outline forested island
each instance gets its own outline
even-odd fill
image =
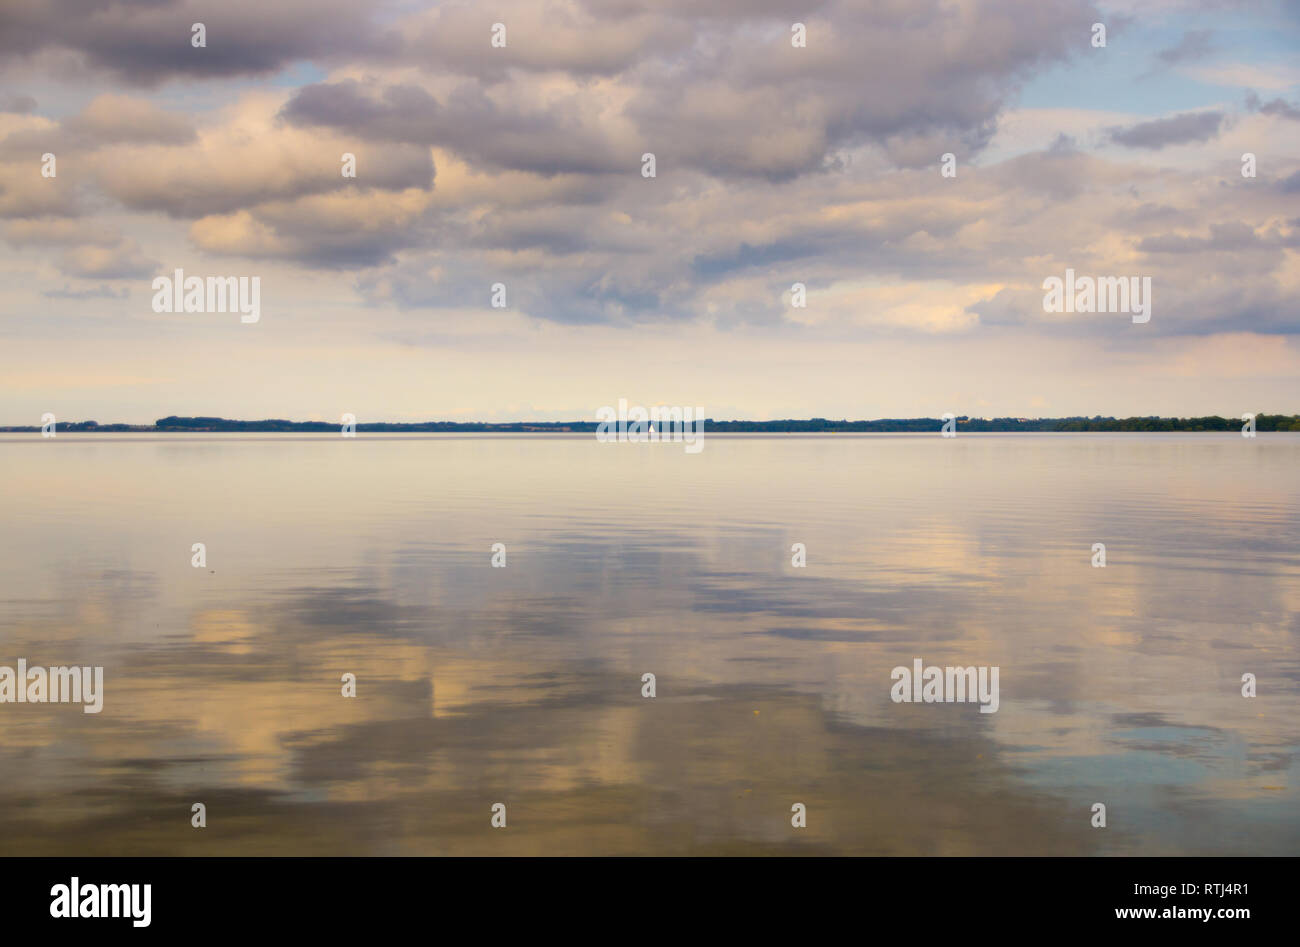
[[[1148,416],[1138,417],[992,418],[957,416],[958,432],[1193,432],[1240,431],[1244,420],[1214,416],[1183,418]],[[57,422],[56,432],[233,433],[273,432],[338,433],[341,423],[272,419],[247,421],[210,417],[167,416],[150,425],[102,424],[95,421]],[[933,433],[940,430],[945,420],[936,418],[853,420],[813,418],[757,421],[704,419],[704,429],[711,433]],[[356,432],[426,433],[595,433],[598,421],[562,421],[475,422],[429,421],[421,422],[357,422]],[[1254,417],[1257,432],[1287,431],[1300,432],[1300,415],[1259,414]],[[40,433],[41,425],[0,427],[0,433]]]

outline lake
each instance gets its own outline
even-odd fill
[[[1300,434],[1216,434],[706,435],[700,454],[673,444],[598,443],[593,435],[60,435],[0,434],[0,664],[103,666],[103,709],[95,715],[72,703],[0,703],[0,852],[11,855],[522,854],[1296,854],[1300,849]],[[927,665],[999,668],[997,712],[973,702],[895,702],[891,670]],[[193,804],[206,806],[206,828],[191,826]],[[505,804],[506,827],[492,827],[494,804]],[[1244,674],[1255,675],[1257,697],[1243,697]]]

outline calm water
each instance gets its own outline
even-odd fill
[[[99,716],[73,705],[0,703],[0,852],[7,854],[540,854],[664,853],[1053,854],[1300,853],[1300,548],[1300,435],[1185,435],[709,436],[696,456],[675,445],[598,444],[592,436],[86,436],[64,433],[53,439],[0,434],[0,665],[104,665],[106,700]],[[890,670],[912,663],[1000,666],[1000,706],[892,703]],[[207,804],[208,828],[190,828],[191,803]],[[492,803],[507,803],[507,829],[490,828]],[[807,829],[790,827],[793,802],[807,805]],[[1258,675],[1258,698],[1240,696],[1244,672]],[[1090,826],[1092,803],[1107,804],[1107,828]],[[790,567],[794,542],[807,544],[807,568]],[[207,568],[190,566],[194,542],[207,544]],[[657,675],[657,698],[640,697],[644,672]],[[1092,568],[1092,543],[1106,543],[1107,568]],[[357,698],[340,696],[342,674],[357,675]],[[495,542],[507,545],[507,568],[490,567]]]

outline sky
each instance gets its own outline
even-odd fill
[[[0,425],[38,424],[47,411],[61,420],[146,423],[170,414],[308,420],[591,420],[605,404],[693,405],[715,418],[1172,415],[1300,412],[1300,2],[1215,0],[801,0],[494,0],[493,4],[317,0],[29,0],[0,7]],[[246,324],[237,312],[155,312],[153,279],[180,270],[187,276],[259,279],[260,319]],[[1044,279],[1085,276],[1151,278],[1151,319],[1137,324],[1127,313],[1044,311]]]

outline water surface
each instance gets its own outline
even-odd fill
[[[0,663],[104,665],[105,709],[93,716],[72,705],[0,704],[0,846],[3,854],[1296,854],[1299,850],[1300,435],[1163,435],[709,435],[694,456],[677,445],[598,444],[591,435],[58,435],[0,435]],[[1000,710],[982,715],[975,704],[893,704],[889,671],[917,657],[929,664],[1000,666]],[[191,803],[207,805],[208,828],[190,827]],[[490,827],[493,803],[507,804],[508,828]],[[794,802],[807,805],[807,829],[789,825]],[[807,568],[791,567],[791,544],[807,545]],[[1093,803],[1107,804],[1107,828],[1090,826]],[[1245,672],[1258,676],[1258,698],[1240,696]],[[206,543],[207,568],[191,567],[193,543]],[[340,695],[342,674],[356,674],[358,697]],[[491,567],[492,544],[506,544],[507,567]],[[1106,544],[1107,567],[1091,567],[1093,543]],[[657,675],[657,697],[640,696],[645,672]]]

